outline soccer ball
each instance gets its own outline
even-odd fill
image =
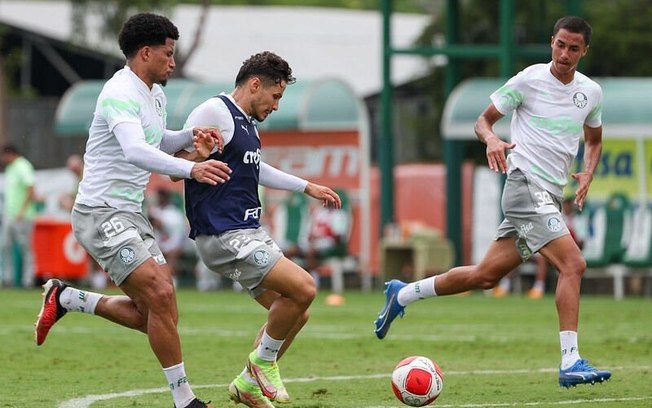
[[[430,404],[435,401],[440,394],[443,388],[443,375],[440,367],[429,358],[422,356],[412,356],[404,359],[397,364],[393,371],[391,384],[393,392],[400,401],[407,405],[415,407],[421,407]]]

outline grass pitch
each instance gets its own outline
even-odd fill
[[[553,297],[535,301],[517,296],[497,300],[477,292],[469,296],[442,297],[418,302],[407,307],[405,318],[396,320],[386,339],[379,342],[373,334],[373,322],[384,300],[381,291],[368,294],[349,292],[344,306],[332,307],[325,304],[322,292],[311,308],[312,318],[279,365],[293,400],[286,408],[403,408],[394,397],[389,386],[391,369],[402,357],[418,354],[430,357],[440,365],[444,373],[444,389],[434,407],[625,407],[652,407],[652,301],[648,298],[629,298],[619,302],[606,297],[583,296],[580,321],[580,349],[582,356],[598,367],[612,370],[613,379],[605,384],[564,389],[556,385],[559,360],[557,319]],[[92,316],[70,313],[55,326],[43,346],[37,348],[33,340],[33,323],[40,307],[40,290],[0,290],[0,343],[2,347],[0,407],[112,408],[135,407],[170,407],[172,403],[162,372],[150,350],[145,336]],[[179,293],[180,325],[186,368],[191,384],[199,398],[213,401],[214,408],[231,407],[225,387],[243,367],[253,339],[267,314],[245,294],[227,291],[208,293],[182,289]]]

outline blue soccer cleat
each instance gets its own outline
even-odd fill
[[[559,385],[565,387],[574,387],[579,384],[591,384],[600,383],[609,380],[612,374],[608,371],[599,370],[589,365],[588,361],[583,359],[579,359],[570,367],[564,370],[560,369],[559,374]]]
[[[395,279],[385,283],[386,288],[384,292],[386,297],[385,303],[375,322],[375,334],[379,339],[383,339],[387,333],[393,320],[399,315],[403,317],[405,308],[398,303],[397,298],[399,290],[407,285],[407,284],[399,280]]]

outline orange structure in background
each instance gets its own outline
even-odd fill
[[[85,278],[88,270],[88,258],[85,251],[74,237],[69,220],[65,219],[45,217],[39,217],[34,221],[33,244],[35,271],[35,277],[45,280],[54,277],[69,280],[76,280]]]
[[[435,164],[403,164],[395,167],[395,221],[399,228],[415,223],[441,231],[442,236],[446,236],[446,169],[442,163]],[[327,153],[335,151],[335,157],[344,158],[341,150],[321,144],[319,148],[310,149],[298,142],[303,139],[286,135],[281,137],[281,143],[266,143],[267,148],[274,153],[268,163],[285,170],[325,185],[345,188],[353,198],[353,225],[349,248],[350,253],[357,256],[360,250],[361,221],[357,182],[353,177],[346,175],[346,162],[333,161],[333,157],[323,156]],[[378,169],[374,166],[370,171],[370,237],[370,270],[373,275],[377,275],[379,270],[379,255],[381,234],[380,225],[380,182]],[[472,182],[474,166],[471,162],[462,167],[462,205],[459,210],[462,214],[463,238],[462,259],[465,264],[471,263]],[[167,177],[153,174],[147,192],[153,192],[160,188],[165,188],[183,193],[183,182],[174,183]],[[329,140],[342,143],[346,138],[340,140],[331,134],[317,134],[316,140]],[[272,209],[278,200],[270,189],[266,198]],[[291,147],[276,149],[271,147],[284,143],[288,146],[295,140],[294,149],[299,149],[299,153],[293,152]],[[310,167],[306,168],[297,167],[297,161]]]

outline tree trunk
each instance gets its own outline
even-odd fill
[[[185,66],[201,43],[203,31],[207,16],[210,10],[210,0],[203,0],[196,27],[193,39],[188,51],[182,52],[181,53],[177,46],[176,67],[173,76],[176,77],[181,77],[185,76]]]

